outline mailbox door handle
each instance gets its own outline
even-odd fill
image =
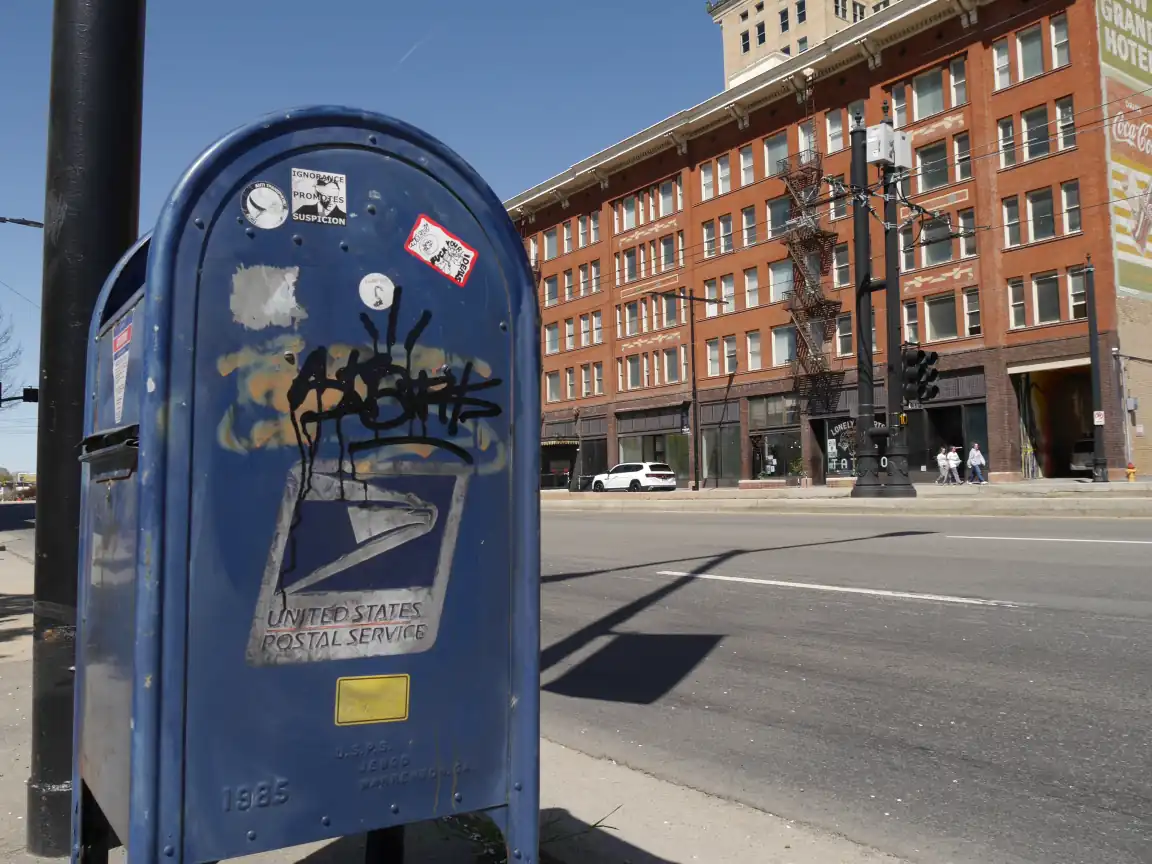
[[[92,473],[91,479],[96,482],[105,482],[126,479],[136,471],[138,459],[139,424],[133,424],[108,430],[88,436],[81,443],[81,453],[79,460],[90,465]]]

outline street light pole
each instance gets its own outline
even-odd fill
[[[897,166],[887,163],[883,168],[885,251],[886,322],[887,332],[886,348],[887,360],[887,422],[889,433],[887,452],[887,477],[883,492],[884,498],[904,498],[917,497],[909,475],[909,449],[906,426],[902,423],[903,393],[902,366],[903,330],[899,258],[900,252]],[[886,115],[884,123],[891,125],[891,119]]]
[[[692,415],[691,419],[692,431],[693,465],[693,477],[692,490],[697,492],[700,488],[700,456],[701,440],[699,422],[698,394],[696,356],[695,321],[695,306],[696,298],[694,293],[690,288],[686,295],[689,302],[689,334],[690,344],[689,348],[690,362]]]
[[[1086,296],[1088,316],[1091,388],[1094,418],[1093,427],[1093,482],[1109,482],[1104,435],[1105,430],[1102,398],[1099,336],[1095,290],[1094,267],[1089,254],[1085,270]]]

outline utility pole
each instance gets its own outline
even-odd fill
[[[855,480],[851,495],[860,498],[880,497],[881,493],[878,447],[871,433],[874,421],[874,374],[871,338],[872,326],[872,293],[877,287],[872,277],[869,203],[859,192],[868,187],[867,134],[863,116],[859,114],[853,118],[850,134],[851,152],[850,183],[856,193],[853,203],[853,221],[856,294],[857,398]]]
[[[1088,254],[1085,271],[1086,297],[1088,312],[1091,388],[1094,419],[1093,426],[1093,482],[1109,482],[1104,436],[1105,428],[1104,421],[1105,415],[1102,403],[1099,335],[1095,291],[1095,269]]]
[[[692,290],[676,292],[673,296],[689,300],[689,347],[691,387],[691,425],[693,460],[693,474],[692,491],[700,490],[700,458],[702,438],[699,423],[699,407],[696,358],[695,317],[695,303],[701,301],[724,305],[728,302],[720,298],[712,300],[705,298],[698,298]]]
[[[887,452],[887,477],[883,492],[884,498],[901,498],[916,497],[916,491],[910,480],[908,463],[909,451],[903,408],[903,368],[902,363],[903,331],[900,274],[899,209],[899,167],[893,162],[884,163],[883,171],[885,251],[886,321],[887,332],[886,349],[887,371],[887,422],[889,433]],[[884,125],[895,132],[886,102],[884,108]]]
[[[106,275],[137,237],[145,0],[55,0],[53,24],[46,189],[37,462],[38,466],[33,623],[32,741],[28,800],[27,841],[29,853],[42,857],[69,856],[72,783],[73,674],[78,572],[77,559],[81,472],[78,459],[84,413],[87,335],[94,304]]]

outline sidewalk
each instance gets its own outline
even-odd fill
[[[541,864],[824,864],[900,864],[896,859],[768,814],[663,781],[610,761],[595,758],[542,740]],[[31,669],[32,531],[0,531],[0,593],[0,864],[30,864],[41,861],[26,854],[26,781],[29,775]],[[484,819],[470,817],[412,826],[407,831],[407,864],[505,864],[498,829]],[[351,837],[237,859],[252,864],[363,864],[363,838]],[[123,861],[123,849],[113,852],[113,861]]]

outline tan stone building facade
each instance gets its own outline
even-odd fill
[[[696,471],[708,486],[757,479],[822,482],[852,475],[856,401],[852,203],[837,195],[836,179],[848,180],[850,117],[861,111],[868,126],[881,122],[886,101],[911,140],[914,164],[903,186],[908,200],[935,215],[923,219],[901,206],[901,316],[905,339],[940,353],[941,395],[907,413],[915,479],[934,477],[936,449],[980,442],[994,479],[1068,476],[1077,444],[1093,431],[1084,266],[1090,255],[1095,272],[1108,462],[1117,480],[1130,457],[1147,474],[1152,461],[1142,421],[1152,413],[1152,154],[1152,105],[1147,52],[1118,8],[1137,8],[1123,0],[1109,4],[1108,19],[1088,0],[966,2],[898,0],[791,59],[607,150],[506,202],[539,269],[543,365],[543,484],[563,484],[569,471],[587,477],[621,461],[667,461],[687,486]],[[819,167],[821,230],[835,234],[817,278],[831,322],[816,349],[827,372],[818,388],[797,357],[796,278],[806,270],[795,262],[790,172],[804,165]],[[884,296],[874,296],[877,381],[885,376]],[[883,227],[871,218],[874,267],[883,267]]]

